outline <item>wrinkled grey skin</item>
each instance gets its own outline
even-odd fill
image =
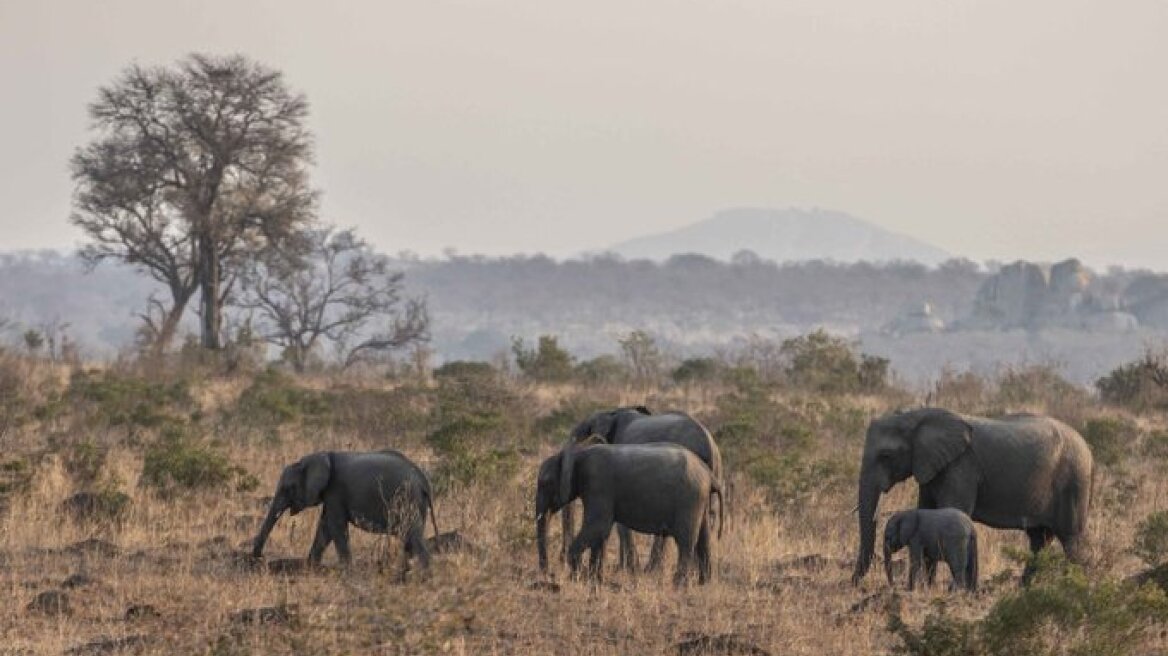
[[[884,535],[884,568],[889,585],[894,585],[892,569],[892,554],[908,546],[910,557],[908,589],[913,590],[923,564],[927,574],[927,585],[932,586],[935,581],[937,561],[945,561],[951,573],[950,591],[961,589],[976,591],[978,576],[978,553],[977,538],[972,521],[965,513],[953,508],[938,509],[913,509],[894,513],[887,522]]]
[[[644,406],[631,406],[595,413],[574,427],[565,446],[584,442],[591,438],[610,444],[641,444],[655,442],[665,442],[681,445],[696,454],[711,470],[720,488],[724,483],[721,453],[710,432],[699,422],[687,414],[675,411],[653,414]],[[636,569],[638,559],[634,540],[628,529],[621,525],[617,529],[620,542],[620,566],[630,570]],[[569,505],[562,514],[563,539],[562,555],[566,560],[570,538],[574,530],[573,508]],[[665,542],[659,537],[654,539],[647,569],[654,572],[661,565]]]
[[[918,508],[958,508],[976,521],[994,528],[1025,530],[1035,553],[1057,536],[1071,560],[1082,562],[1094,469],[1092,456],[1086,443],[1076,431],[1061,422],[1045,416],[1021,414],[992,419],[961,415],[935,407],[888,415],[869,424],[861,464],[858,511],[860,548],[852,580],[856,584],[868,571],[874,552],[875,517],[880,495],[912,475],[919,485]],[[1028,567],[1022,578],[1027,581],[1032,572]]]
[[[371,452],[319,452],[304,457],[283,470],[267,514],[253,547],[252,556],[259,559],[272,529],[282,513],[287,509],[294,515],[309,507],[323,504],[314,540],[308,555],[309,563],[319,564],[324,551],[330,543],[334,543],[339,557],[346,565],[351,561],[348,533],[349,524],[370,532],[396,535],[402,539],[407,556],[416,556],[424,568],[428,568],[430,557],[423,538],[425,518],[428,511],[437,535],[438,531],[433,511],[431,488],[425,474],[403,454],[392,450]]]
[[[673,582],[679,585],[684,582],[691,560],[697,559],[700,583],[707,582],[711,572],[709,507],[712,495],[717,495],[721,506],[721,488],[706,465],[692,452],[675,444],[651,443],[634,445],[595,445],[582,447],[570,446],[544,461],[539,471],[535,501],[538,557],[541,571],[547,571],[547,526],[549,516],[580,497],[585,512],[582,527],[568,549],[568,561],[574,576],[578,572],[581,554],[586,547],[590,550],[589,576],[600,579],[606,541],[615,522],[635,531],[673,538],[680,554]]]

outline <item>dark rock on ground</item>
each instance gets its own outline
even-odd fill
[[[65,547],[63,551],[70,554],[88,554],[99,555],[107,557],[115,557],[120,553],[120,549],[115,544],[96,538],[90,538]]]
[[[124,516],[130,503],[130,497],[120,492],[108,493],[78,492],[65,499],[61,504],[61,510],[67,515],[78,521],[118,520]]]
[[[131,650],[138,652],[148,643],[148,636],[140,635],[131,635],[120,637],[106,637],[67,649],[64,653],[69,656],[93,656],[123,652]]]
[[[28,611],[52,616],[67,615],[71,614],[71,609],[68,595],[64,592],[59,590],[50,590],[39,593],[26,607]]]
[[[127,621],[161,617],[161,613],[151,604],[134,604],[127,607],[123,617]]]
[[[97,582],[96,580],[88,575],[83,573],[75,573],[66,578],[61,584],[61,587],[65,589],[73,589],[90,586]]]
[[[427,539],[427,548],[433,553],[437,554],[446,553],[463,552],[478,553],[480,550],[456,530],[454,531],[444,532]]]
[[[708,656],[719,655],[770,656],[769,652],[748,641],[734,634],[725,634],[713,635],[688,633],[683,635],[684,639],[675,645],[678,656]]]
[[[545,591],[553,593],[558,593],[562,590],[559,584],[552,581],[542,580],[537,580],[529,583],[527,587],[532,590]]]
[[[278,605],[280,606],[244,609],[231,614],[230,621],[241,624],[289,624],[294,622],[298,615],[298,607],[294,605]]]

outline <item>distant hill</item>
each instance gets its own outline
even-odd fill
[[[696,253],[727,261],[737,251],[750,250],[762,258],[782,263],[820,259],[846,263],[862,261],[883,262],[898,260],[914,261],[927,265],[935,265],[950,258],[950,254],[939,248],[911,237],[895,233],[844,213],[818,209],[794,209],[739,208],[722,211],[707,219],[676,230],[632,239],[614,245],[607,250],[628,259],[646,259],[662,261],[675,254]]]

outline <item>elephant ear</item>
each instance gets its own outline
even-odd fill
[[[574,469],[574,456],[577,448],[573,445],[567,445],[561,452],[561,461],[559,499],[561,506],[566,506],[570,503],[572,496],[572,489]]]
[[[631,408],[641,414],[646,415],[652,415],[652,411],[644,405],[638,405]]]
[[[911,539],[916,532],[919,520],[918,512],[910,511],[898,514],[898,523],[897,527],[899,544],[903,545],[908,545]]]
[[[919,484],[926,484],[958,458],[969,448],[972,437],[972,427],[958,416],[950,412],[940,411],[926,416],[915,429],[913,441],[912,468],[913,476]]]
[[[594,418],[592,422],[592,434],[602,437],[606,443],[612,443],[616,433],[618,413],[614,411],[598,413]]]
[[[322,452],[307,456],[301,460],[303,480],[304,505],[308,507],[318,505],[321,501],[321,495],[328,484],[332,474],[332,463],[328,453]]]

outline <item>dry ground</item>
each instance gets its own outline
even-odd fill
[[[233,457],[263,482],[254,492],[201,493],[167,501],[135,486],[142,464],[138,453],[120,447],[110,455],[110,466],[135,498],[121,527],[82,526],[64,516],[58,504],[75,490],[55,455],[39,463],[30,491],[14,499],[0,523],[0,654],[47,653],[264,654],[274,653],[633,654],[723,653],[816,654],[867,654],[887,652],[895,640],[885,629],[887,605],[896,603],[910,624],[917,623],[944,594],[941,590],[891,596],[877,565],[858,589],[849,580],[857,540],[853,492],[842,491],[799,508],[777,509],[741,480],[730,500],[732,512],[724,539],[715,543],[715,579],[710,585],[673,589],[667,574],[630,576],[615,571],[615,534],[610,540],[606,579],[601,585],[570,581],[558,562],[547,580],[536,570],[532,492],[537,458],[529,458],[511,484],[498,489],[470,488],[439,497],[436,508],[440,529],[460,531],[475,549],[436,556],[428,579],[415,569],[404,584],[396,582],[397,545],[386,563],[385,540],[354,530],[354,565],[341,571],[330,549],[323,570],[276,574],[258,570],[240,559],[261,522],[265,499],[283,464],[317,448],[380,448],[390,444],[357,444],[342,436],[325,436],[312,443],[299,438],[235,448]],[[1101,475],[1092,525],[1095,570],[1115,577],[1136,571],[1140,563],[1128,553],[1135,523],[1152,510],[1168,508],[1168,487],[1157,464],[1136,463],[1129,473]],[[1003,553],[1005,547],[1024,548],[1023,535],[980,528],[983,591],[950,598],[957,615],[980,616],[1001,594],[1017,585],[1018,565]],[[282,519],[267,548],[266,559],[301,558],[308,550],[317,513]],[[61,589],[74,574],[87,579],[67,589],[70,613],[57,615],[25,608],[41,592]],[[881,503],[885,510],[911,505],[916,492],[908,482]],[[721,651],[688,651],[678,645],[698,638],[724,636]],[[406,453],[427,467],[430,454],[406,447]],[[276,610],[244,617],[239,613],[265,606]],[[638,543],[644,560],[649,546],[643,536]]]

